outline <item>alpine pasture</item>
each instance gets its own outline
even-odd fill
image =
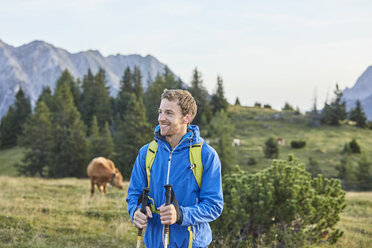
[[[125,200],[127,192],[128,182],[124,182],[124,189],[109,188],[106,195],[96,194],[90,198],[90,183],[88,179],[65,178],[59,179],[52,179],[30,178],[18,176],[14,164],[22,160],[22,149],[17,147],[0,151],[0,247],[135,247],[137,230],[131,223],[126,209],[127,205]],[[322,126],[313,129],[307,125],[308,119],[303,115],[288,111],[277,111],[269,109],[231,106],[228,112],[231,119],[235,126],[234,138],[239,139],[241,144],[237,148],[237,163],[242,169],[254,173],[270,165],[270,160],[265,158],[263,154],[263,147],[266,139],[271,136],[284,139],[285,143],[279,146],[279,159],[286,159],[290,153],[294,154],[301,162],[308,163],[310,157],[318,162],[322,174],[326,177],[337,177],[338,173],[337,167],[342,159],[341,152],[345,143],[350,142],[354,137],[359,143],[362,149],[372,160],[372,130],[360,129],[346,123],[338,127]],[[372,242],[372,192],[346,192],[347,206],[341,217],[338,227],[344,231],[343,237],[333,246],[320,244],[319,247],[369,247]],[[301,149],[294,149],[289,145],[292,140],[306,140],[306,146]],[[359,160],[360,154],[351,155],[354,164]],[[247,164],[250,159],[256,162],[252,164]],[[218,247],[213,243],[210,247]]]

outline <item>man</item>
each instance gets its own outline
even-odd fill
[[[148,183],[146,168],[146,157],[148,152],[149,144],[141,148],[134,165],[128,190],[128,211],[135,226],[139,228],[146,228],[144,239],[146,247],[156,248],[164,246],[164,235],[163,225],[169,224],[169,242],[168,247],[207,247],[212,240],[212,233],[208,223],[214,220],[222,213],[223,205],[223,198],[221,182],[221,163],[215,150],[203,142],[201,148],[201,160],[203,169],[200,187],[193,173],[190,161],[190,151],[191,147],[204,141],[200,136],[198,126],[190,125],[197,112],[197,107],[194,99],[188,91],[182,90],[164,90],[158,112],[158,125],[155,130],[155,139],[158,145],[156,154],[151,168],[150,185]],[[142,192],[143,187],[150,187],[149,204],[152,204],[152,211],[148,205],[146,215],[141,212],[137,202]],[[171,183],[179,208],[173,204],[165,206],[165,190],[163,186]]]

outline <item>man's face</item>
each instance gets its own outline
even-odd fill
[[[163,136],[170,136],[178,134],[184,131],[187,125],[186,118],[186,117],[182,115],[181,111],[181,107],[177,104],[177,101],[170,101],[166,99],[163,99],[160,104],[160,106],[158,110],[158,120],[160,127],[160,134]]]

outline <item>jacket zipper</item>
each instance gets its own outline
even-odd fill
[[[170,150],[166,145],[164,145],[169,152],[170,153],[169,156],[168,160],[167,177],[166,184],[170,184],[169,183],[170,167],[172,155],[173,151],[181,144],[186,140],[191,138],[194,136],[186,138],[183,141],[178,144],[177,145],[174,149]],[[162,237],[163,245],[164,245],[166,241],[164,239],[164,227],[163,225],[162,232]],[[193,234],[193,238],[194,240],[194,236]]]

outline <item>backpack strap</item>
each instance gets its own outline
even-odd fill
[[[191,163],[190,167],[192,170],[200,190],[202,184],[203,166],[201,156],[201,154],[203,143],[202,141],[201,143],[195,144],[190,147],[190,163]]]
[[[190,147],[189,155],[190,157],[190,164],[191,162],[190,168],[191,168],[194,175],[196,181],[200,190],[202,183],[203,168],[201,156],[202,147],[203,143],[201,142],[202,143],[195,144]],[[150,188],[151,170],[157,151],[158,147],[158,144],[154,139],[149,145],[146,156],[146,163],[145,161],[147,180],[147,187]],[[155,203],[153,199],[149,196],[149,200],[151,201],[150,207],[153,213],[159,213],[155,206]]]
[[[147,151],[146,160],[146,167],[147,181],[147,185],[148,189],[150,186],[151,170],[157,151],[158,145],[156,141],[154,140],[151,142],[150,143]]]

